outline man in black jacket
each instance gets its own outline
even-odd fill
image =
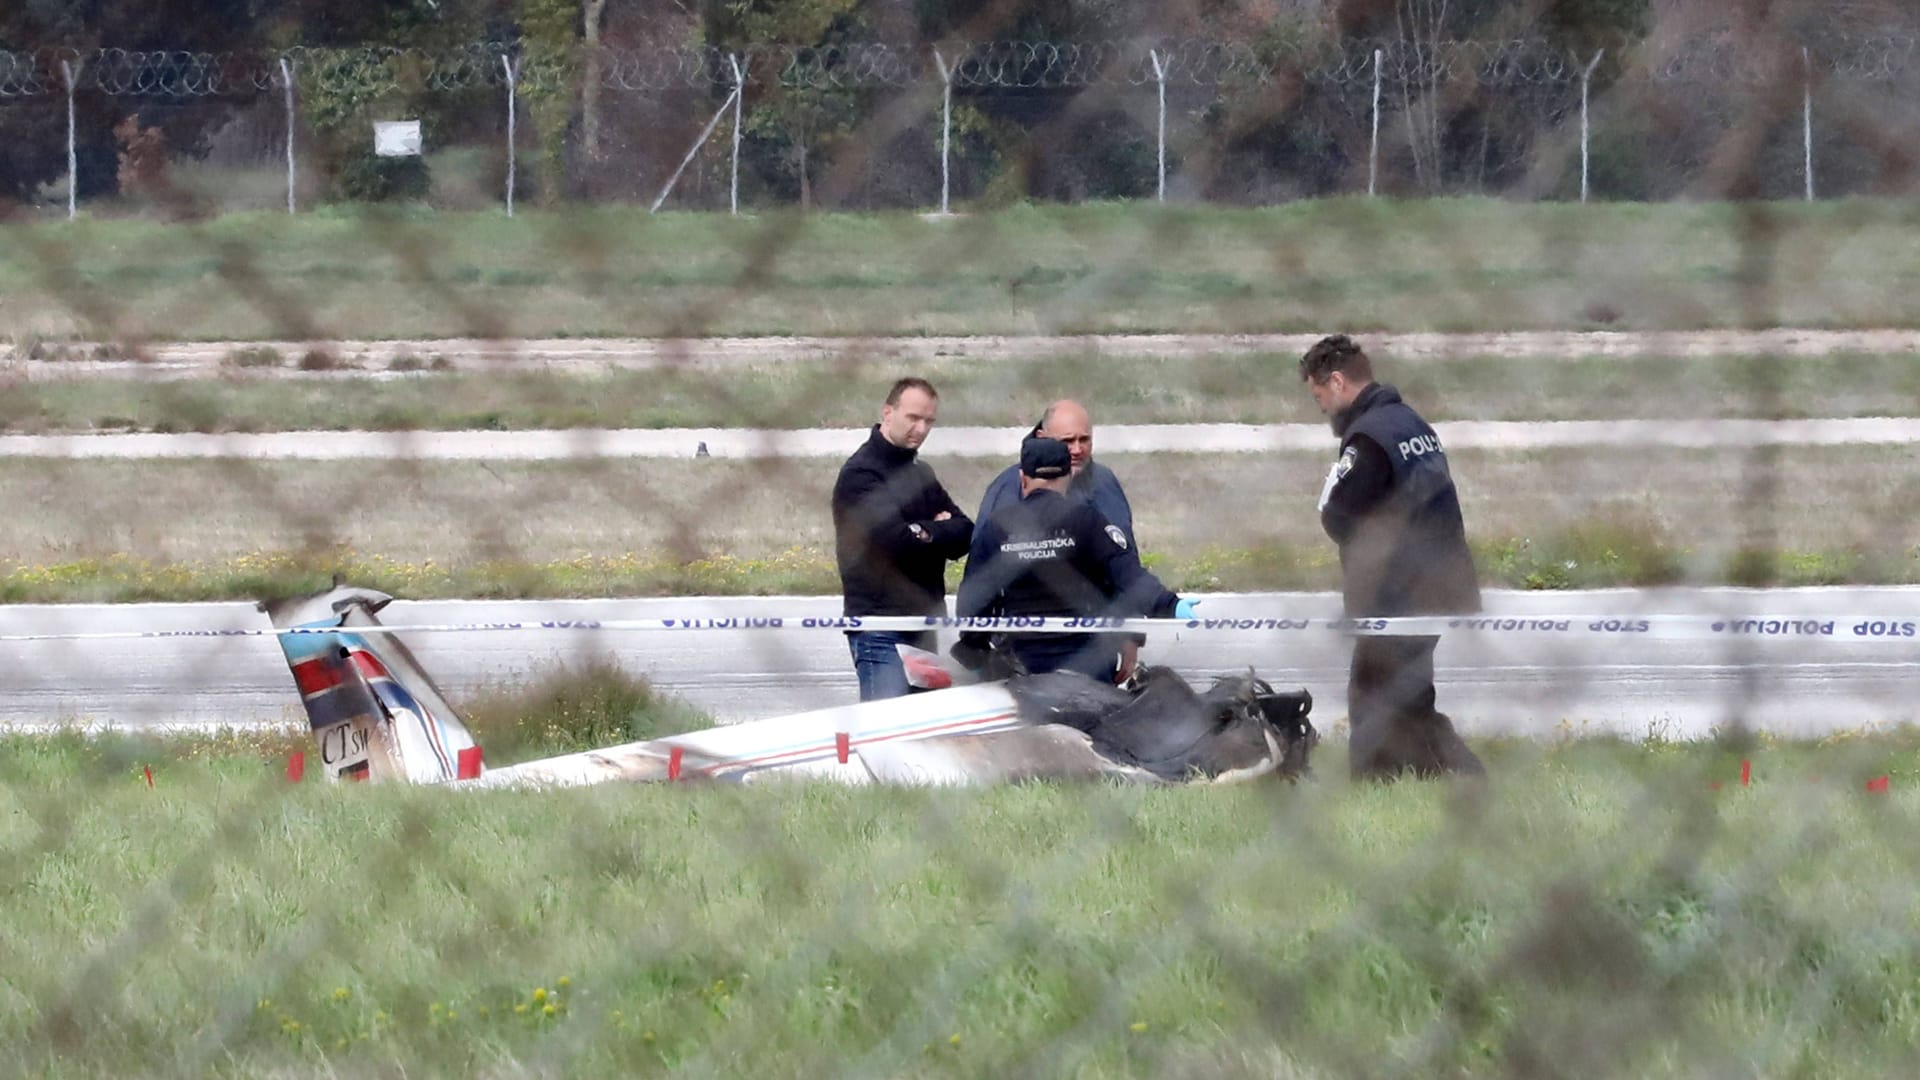
[[[1126,557],[1138,561],[1138,543],[1135,535],[1131,507],[1123,487],[1111,469],[1093,459],[1093,423],[1089,410],[1077,401],[1062,399],[1051,403],[1029,435],[1056,439],[1066,444],[1071,454],[1072,476],[1067,495],[1090,501],[1123,535]],[[974,519],[984,525],[1000,507],[1018,503],[1022,497],[1020,465],[1016,462],[989,483]],[[1123,683],[1133,672],[1137,664],[1139,648],[1146,643],[1146,635],[1129,635],[1121,643],[1121,657],[1115,678]],[[981,557],[977,549],[969,555],[970,561]]]
[[[1071,457],[1067,443],[1044,436],[1024,440],[1019,467],[1020,500],[1000,507],[978,529],[956,603],[958,616],[1192,617],[1193,603],[1179,598],[1141,565],[1124,530],[1108,519],[1092,501],[1070,495]],[[1029,674],[1069,669],[1112,684],[1125,635],[1017,633],[1008,638],[1009,649]],[[990,635],[973,631],[962,635],[952,654],[967,667],[986,667]]]
[[[894,383],[869,438],[843,465],[831,496],[838,567],[842,583],[845,617],[945,615],[945,562],[966,556],[974,526],[941,485],[930,467],[916,456],[937,418],[938,394],[927,380],[909,377]],[[904,643],[932,651],[936,643],[932,632],[848,631],[848,638],[863,701],[901,696],[911,692],[895,645]]]
[[[1440,441],[1432,428],[1390,386],[1375,382],[1369,357],[1344,334],[1320,340],[1300,361],[1300,375],[1341,441],[1340,454],[1328,474],[1318,502],[1323,528],[1339,547],[1346,615],[1351,619],[1478,612],[1481,599],[1457,494]],[[1350,768],[1356,778],[1390,778],[1408,770],[1425,777],[1447,772],[1482,774],[1485,769],[1436,706],[1433,659],[1437,636],[1358,636],[1355,641],[1349,684]]]

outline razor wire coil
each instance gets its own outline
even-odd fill
[[[603,89],[652,93],[732,87],[731,57],[741,59],[748,85],[815,91],[913,87],[939,84],[944,63],[956,90],[1074,90],[1097,86],[1169,84],[1211,86],[1292,78],[1319,85],[1382,83],[1400,88],[1447,83],[1497,87],[1575,84],[1589,61],[1539,39],[1420,41],[1390,40],[1262,48],[1246,42],[1191,39],[1064,42],[991,41],[928,45],[875,42],[823,45],[755,44],[732,50],[713,45],[581,50],[564,55],[525,52],[514,43],[480,42],[447,49],[371,46],[341,48],[301,46],[277,52],[44,48],[0,53],[0,99],[34,98],[65,92],[64,62],[76,70],[75,90],[112,96],[186,99],[256,94],[281,87],[280,60],[293,62],[296,82],[310,88],[349,83],[368,93],[453,92],[505,85],[504,57],[518,59],[517,82],[546,89],[570,85],[583,67]],[[1906,35],[1837,37],[1800,47],[1754,48],[1726,35],[1709,35],[1669,47],[1648,47],[1635,56],[1606,55],[1599,70],[1609,79],[1758,85],[1807,76],[1881,82],[1920,69],[1920,39]]]

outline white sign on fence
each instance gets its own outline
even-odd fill
[[[399,121],[374,121],[374,143],[375,155],[383,157],[400,157],[419,156],[422,151],[421,127],[418,120]]]

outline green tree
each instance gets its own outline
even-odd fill
[[[588,15],[582,0],[517,0],[514,11],[520,47],[518,95],[534,125],[540,148],[539,190],[541,201],[551,204],[563,194],[567,135],[587,66],[584,37]],[[589,6],[603,9],[603,1]],[[596,9],[591,18],[600,18]]]
[[[1651,22],[1651,0],[1561,0],[1548,6],[1541,20],[1541,30],[1547,39],[1576,57],[1589,58],[1602,48],[1615,55],[1628,50],[1644,36]]]
[[[748,162],[764,183],[809,209],[813,204],[814,178],[863,116],[870,94],[861,90],[811,84],[802,79],[791,86],[777,80],[777,72],[761,69],[759,82],[744,104],[743,126]],[[730,52],[770,43],[819,48],[863,39],[868,27],[861,17],[862,0],[711,0],[704,8],[707,42]]]
[[[430,86],[427,77],[428,57],[510,38],[514,31],[509,0],[389,0],[371,5],[360,0],[304,0],[282,14],[281,39],[309,46],[306,70],[302,72],[303,118],[315,137],[322,170],[333,179],[334,194],[357,201],[424,197],[430,186],[428,167],[422,158],[380,158],[372,152],[371,122],[382,117],[419,118],[429,148],[479,136],[495,138],[501,125],[498,90],[489,84],[491,70],[464,87]],[[498,57],[482,51],[474,62],[494,66]]]
[[[60,49],[90,56],[97,48],[206,52],[245,52],[261,45],[266,23],[280,7],[278,0],[17,0],[0,4],[0,50],[25,54]],[[171,107],[156,110],[154,101],[89,91],[75,95],[78,190],[83,198],[117,191],[115,125],[135,114],[143,127],[158,127],[174,152],[203,153],[205,136],[225,116],[232,99],[166,103]],[[0,107],[0,200],[28,198],[34,190],[66,173],[64,92]],[[51,69],[52,85],[59,85],[58,68]]]

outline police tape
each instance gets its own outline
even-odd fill
[[[1034,634],[1186,632],[1286,635],[1325,632],[1350,636],[1420,636],[1477,635],[1549,640],[1591,639],[1912,641],[1920,637],[1920,617],[1833,615],[1736,616],[1688,614],[1590,615],[1420,616],[1363,619],[1255,616],[1178,619],[1033,616],[992,617],[912,616],[756,616],[357,625],[11,633],[0,634],[0,642],[266,638],[342,634],[381,635],[552,631],[639,632],[945,631]]]

